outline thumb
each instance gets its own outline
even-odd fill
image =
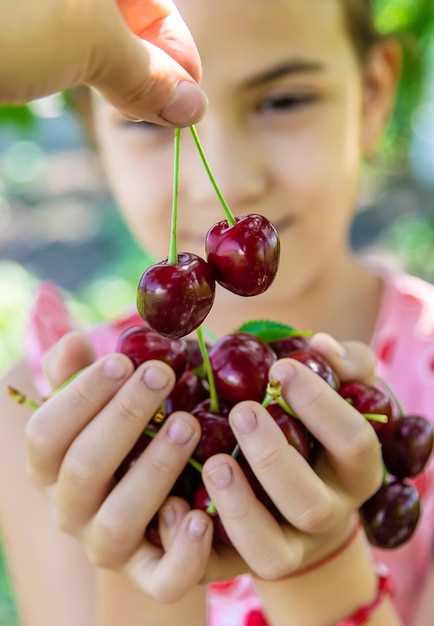
[[[89,340],[84,333],[76,331],[66,334],[43,356],[43,369],[53,391],[59,387],[64,383],[73,375],[91,364],[95,359],[95,354]]]
[[[167,126],[188,126],[200,120],[206,110],[207,99],[203,91],[185,68],[189,64],[184,60],[183,66],[164,49],[150,40],[157,40],[149,27],[150,38],[145,40],[146,30],[139,37],[129,29],[116,4],[110,4],[103,21],[103,28],[98,28],[99,38],[95,45],[94,65],[87,83],[96,89],[127,118],[135,120],[142,120]],[[172,32],[178,26],[172,15],[166,18]],[[174,37],[179,40],[185,31],[180,20],[180,33],[175,33]]]

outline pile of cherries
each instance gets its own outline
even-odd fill
[[[415,531],[421,512],[419,495],[413,484],[406,479],[415,477],[422,472],[430,457],[434,442],[433,428],[427,420],[418,416],[403,416],[391,394],[379,388],[355,381],[341,384],[337,375],[323,357],[310,348],[308,338],[297,334],[268,343],[249,333],[239,332],[224,336],[211,347],[209,355],[218,396],[218,410],[212,410],[209,387],[198,342],[193,339],[175,340],[161,336],[148,325],[127,329],[119,339],[118,350],[128,356],[137,366],[150,359],[162,360],[174,369],[177,379],[176,385],[161,409],[118,469],[115,479],[119,480],[143,451],[168,415],[179,410],[191,412],[200,423],[202,434],[192,459],[179,478],[171,493],[186,499],[192,507],[207,510],[210,504],[210,499],[201,480],[200,466],[211,456],[220,453],[233,454],[237,443],[228,421],[229,410],[237,403],[246,400],[262,401],[272,417],[283,431],[288,442],[314,467],[322,447],[300,420],[289,412],[278,393],[274,394],[268,378],[269,369],[276,359],[288,357],[299,361],[314,371],[355,408],[367,417],[381,415],[388,419],[387,423],[372,422],[381,443],[385,468],[385,480],[383,486],[360,510],[370,543],[383,548],[395,548],[407,541]],[[258,481],[243,455],[239,453],[237,458],[256,496],[278,520],[283,521],[280,514]],[[214,511],[215,539],[230,544],[218,514]],[[158,544],[155,523],[150,528],[150,538]]]
[[[203,163],[223,207],[226,219],[211,227],[206,238],[207,261],[189,252],[178,253],[176,246],[177,204],[178,200],[180,128],[175,131],[174,189],[170,243],[168,258],[146,270],[140,279],[136,306],[145,324],[127,329],[120,337],[117,350],[128,356],[136,367],[148,360],[159,359],[172,367],[176,375],[176,384],[172,392],[138,440],[115,474],[116,480],[120,480],[154,437],[166,417],[176,410],[191,412],[201,424],[201,438],[191,458],[170,493],[186,499],[193,508],[203,509],[213,516],[216,540],[230,545],[230,541],[201,480],[202,465],[210,457],[219,453],[232,454],[240,464],[256,496],[279,521],[283,521],[282,516],[264,490],[240,451],[228,420],[229,411],[240,401],[251,400],[262,403],[283,432],[288,442],[314,467],[322,451],[321,446],[281,396],[279,386],[269,380],[269,370],[277,359],[290,357],[310,368],[371,422],[381,443],[385,470],[384,483],[377,493],[360,510],[370,543],[381,548],[395,548],[408,541],[416,529],[421,513],[420,498],[414,485],[409,481],[423,471],[431,455],[434,439],[433,428],[427,420],[418,416],[405,416],[390,391],[354,381],[341,384],[336,373],[322,356],[310,348],[308,334],[274,322],[245,323],[238,331],[223,337],[211,346],[205,344],[203,330],[200,326],[210,311],[214,301],[216,280],[225,288],[241,296],[253,296],[265,292],[274,280],[278,268],[280,247],[277,231],[267,219],[255,213],[236,219],[227,205],[211,171],[194,126],[191,130]],[[156,517],[147,530],[148,539],[160,546]],[[198,341],[185,337],[197,329]]]

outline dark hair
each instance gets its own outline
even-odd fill
[[[374,9],[372,0],[342,0],[344,12],[350,34],[355,44],[358,55],[363,59],[375,43],[379,42],[382,38],[375,25]]]

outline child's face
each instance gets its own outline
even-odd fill
[[[281,239],[281,269],[272,289],[288,295],[313,282],[325,269],[341,259],[346,247],[346,235],[356,198],[360,164],[364,149],[364,90],[360,67],[345,25],[342,9],[338,0],[219,0],[180,0],[176,3],[192,32],[200,52],[203,65],[203,86],[210,100],[207,116],[198,126],[198,131],[215,175],[234,214],[262,213],[279,228]],[[108,105],[98,102],[96,109],[97,131],[109,181],[135,237],[158,259],[167,255],[171,204],[173,130],[126,122]],[[181,181],[178,249],[204,255],[204,238],[209,227],[223,217],[223,212],[199,159],[190,134],[186,128],[181,149]]]

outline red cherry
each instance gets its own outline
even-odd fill
[[[128,329],[122,333],[118,340],[117,344],[116,351],[124,354],[130,358],[136,368],[145,361],[154,360],[160,360],[171,366],[178,378],[185,369],[187,356],[185,343],[182,341],[168,339],[149,329],[145,326],[141,327],[136,326]]]
[[[209,394],[202,380],[191,371],[185,371],[182,375],[169,396],[165,402],[165,412],[168,414],[181,410],[189,412],[193,410],[198,404],[207,398]]]
[[[337,390],[339,386],[339,380],[337,375],[322,355],[311,349],[306,349],[304,350],[300,350],[291,353],[289,358],[294,359],[302,363],[313,371],[327,382],[333,389]]]
[[[353,407],[362,414],[378,414],[385,415],[391,420],[395,418],[394,409],[390,397],[383,391],[377,387],[368,385],[357,381],[351,381],[342,384],[337,392],[345,399],[350,400]],[[371,424],[378,434],[382,431],[385,425],[381,423],[371,422]]]
[[[210,411],[210,400],[205,400],[191,412],[199,422],[201,429],[201,438],[198,445],[193,453],[194,458],[203,463],[213,455],[221,453],[231,453],[237,444],[237,441],[229,424],[227,416],[229,411],[226,407],[221,407],[219,415]]]
[[[215,280],[210,266],[201,258],[191,253],[179,253],[178,258],[178,263],[173,265],[168,263],[167,259],[147,269],[142,276],[139,283],[137,297],[137,307],[142,318],[155,330],[164,336],[171,338],[180,338],[187,335],[200,326],[212,308],[215,294]]]
[[[236,218],[236,224],[229,226],[227,220],[223,220],[214,225],[209,231],[206,238],[206,249],[208,262],[212,268],[217,281],[228,290],[242,296],[253,296],[258,295],[266,291],[275,278],[279,266],[280,245],[277,230],[264,216],[253,214]]]
[[[256,497],[275,518],[279,521],[284,521],[284,518],[260,483],[248,462],[241,452],[236,459]]]
[[[214,540],[229,546],[233,548],[232,543],[228,536],[218,514],[219,513],[209,514],[213,522],[214,530]],[[200,486],[197,490],[194,497],[194,508],[199,510],[206,511],[211,502],[211,500],[204,486]]]
[[[203,361],[198,342],[194,339],[186,339],[187,353],[187,368],[193,370],[203,365]],[[206,345],[208,352],[212,348],[206,341]]]
[[[382,446],[383,460],[388,471],[397,478],[407,478],[414,477],[421,473],[429,461],[433,449],[434,439],[434,432],[432,424],[423,417],[415,416],[406,416],[386,424],[379,435]]]
[[[288,358],[294,351],[304,350],[309,348],[309,343],[305,337],[296,335],[296,336],[288,337],[283,339],[274,341],[269,344],[272,349],[276,354],[279,359]]]
[[[214,373],[217,390],[219,397],[232,405],[245,400],[252,400],[261,402],[264,398],[268,381],[268,373],[276,358],[274,353],[269,346],[256,337],[246,333],[237,333],[225,336],[214,345],[210,352],[210,359]]]
[[[395,480],[384,486],[362,506],[362,517],[369,541],[373,545],[385,549],[394,549],[407,542],[414,533],[417,527],[421,511],[420,499],[416,488],[408,483]]]
[[[293,446],[308,462],[311,462],[313,457],[314,445],[313,437],[301,421],[289,415],[277,404],[272,404],[267,407],[267,410],[273,418],[284,434],[289,444]]]

